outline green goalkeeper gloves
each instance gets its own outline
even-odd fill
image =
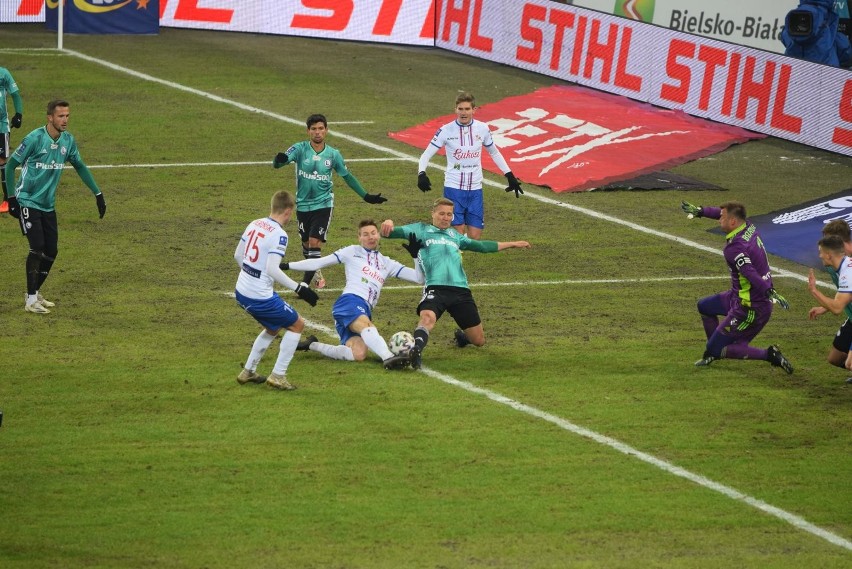
[[[697,206],[685,201],[682,201],[681,208],[690,218],[695,217],[702,217],[703,215],[701,206]]]
[[[782,296],[773,288],[770,288],[767,295],[771,302],[775,304],[779,304],[784,310],[789,309],[790,306],[788,301]]]

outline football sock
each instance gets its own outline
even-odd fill
[[[39,280],[40,282],[39,268],[41,261],[41,255],[31,251],[28,255],[26,261],[26,271],[27,293],[34,296],[39,289]]]
[[[5,164],[0,165],[0,190],[1,188],[4,196],[3,201],[5,201],[8,194],[7,191],[7,187],[5,171]]]
[[[257,337],[253,344],[251,351],[244,368],[252,372],[256,371],[258,365],[266,351],[276,336],[270,334],[264,329]]]
[[[744,344],[731,344],[725,349],[724,356],[729,359],[742,359],[765,360],[767,359],[768,350],[754,347]]]
[[[37,294],[27,294],[27,297],[25,303],[27,306],[31,306],[33,304],[37,301]]]
[[[307,248],[303,247],[303,254],[306,259],[317,259],[321,257],[321,248]],[[303,282],[310,286],[313,280],[316,271],[304,271]]]
[[[424,328],[419,326],[414,330],[413,334],[415,341],[415,346],[422,352],[425,348],[428,343],[429,337],[429,332]]]
[[[317,342],[312,342],[309,348],[311,351],[315,351],[329,358],[337,360],[351,361],[355,360],[353,352],[348,346],[342,345],[334,345]]]
[[[301,333],[287,330],[284,334],[282,338],[278,357],[273,368],[273,373],[281,376],[286,375],[287,368],[292,360],[298,344],[301,338]]]
[[[370,326],[361,331],[360,336],[368,348],[379,356],[383,361],[389,358],[393,357],[393,353],[389,349],[387,344],[378,331],[376,327]]]

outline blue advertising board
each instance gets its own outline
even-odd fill
[[[822,269],[823,265],[819,258],[817,243],[822,236],[822,228],[829,222],[836,219],[843,219],[852,225],[852,188],[827,196],[765,214],[757,215],[749,215],[749,219],[757,226],[768,252],[816,269]],[[716,228],[710,231],[721,233],[720,229]]]
[[[64,32],[75,34],[159,34],[159,0],[64,0],[45,0],[45,23],[47,29],[56,31],[58,27],[58,12],[60,4],[64,4],[63,23]]]

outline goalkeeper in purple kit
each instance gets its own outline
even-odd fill
[[[765,350],[748,345],[769,321],[775,302],[787,310],[789,304],[774,288],[766,252],[756,226],[747,220],[745,205],[732,201],[717,207],[701,207],[683,201],[681,208],[691,217],[705,217],[719,220],[720,227],[726,234],[727,244],[722,251],[731,273],[731,286],[730,290],[698,300],[698,308],[707,338],[706,348],[703,357],[694,364],[697,366],[708,366],[717,359],[765,360],[789,374],[793,373],[793,366],[774,344]],[[723,316],[721,323],[718,316]]]

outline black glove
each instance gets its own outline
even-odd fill
[[[286,164],[288,160],[288,158],[287,154],[283,152],[278,152],[280,153],[277,153],[274,159],[274,164]]]
[[[306,302],[312,306],[316,306],[318,299],[318,295],[314,290],[310,289],[308,285],[304,283],[299,283],[296,288],[295,291],[298,297]]]
[[[96,200],[97,206],[99,212],[99,216],[102,220],[106,212],[106,206],[104,198],[102,193],[98,193],[96,196]]]
[[[282,262],[281,264],[280,262],[279,268],[283,271],[289,270],[289,262]]]
[[[686,201],[682,201],[681,209],[689,216],[696,217],[702,217],[703,215],[701,206],[696,206]]]
[[[423,192],[427,192],[431,190],[431,183],[428,177],[425,172],[422,171],[418,173],[418,180],[417,185],[419,189]]]
[[[11,128],[20,128],[22,124],[22,117],[21,113],[15,113],[15,114],[11,119],[10,124]]]
[[[516,198],[519,198],[519,195],[524,193],[519,182],[511,171],[505,174],[509,185],[504,191],[509,192],[514,191],[516,195]]]
[[[381,197],[381,193],[374,195],[367,193],[363,198],[364,201],[371,204],[380,204],[388,201],[387,198]]]
[[[408,244],[402,244],[402,247],[408,251],[412,258],[417,258],[419,251],[424,245],[423,241],[418,239],[415,233],[411,232],[408,236]]]
[[[20,218],[20,208],[17,200],[15,196],[9,196],[7,200],[8,204],[8,211],[11,216],[17,219]]]

